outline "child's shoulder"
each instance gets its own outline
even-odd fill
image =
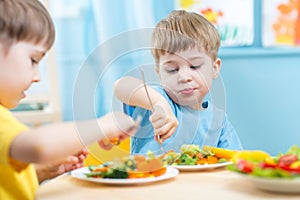
[[[167,99],[169,101],[173,102],[173,100],[169,97],[167,93],[163,87],[159,85],[155,85],[151,87],[154,89]]]
[[[11,114],[9,110],[5,107],[1,105],[0,106],[0,117],[3,116],[10,116]]]

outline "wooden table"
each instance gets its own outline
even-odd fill
[[[179,199],[186,200],[201,200],[222,199],[229,200],[266,199],[270,200],[276,199],[280,199],[284,200],[289,199],[300,199],[300,194],[295,194],[291,195],[287,194],[278,194],[261,191],[255,188],[254,185],[246,181],[236,174],[225,169],[225,167],[218,170],[190,172],[180,172],[180,174],[174,178],[158,182],[145,184],[141,185],[121,186],[108,185],[86,181],[76,179],[67,174],[54,179],[42,185],[37,193],[37,200],[78,200],[104,199],[121,200],[137,200],[141,199],[146,200],[159,200],[163,199],[168,200],[175,200]]]

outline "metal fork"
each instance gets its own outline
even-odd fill
[[[152,112],[154,111],[154,107],[148,91],[145,80],[144,74],[144,70],[140,67],[140,69],[142,77],[143,84],[146,92],[146,94],[151,106]],[[160,135],[156,135],[156,136],[158,140],[158,142],[160,146],[161,151],[164,153],[166,153],[166,152],[163,147],[162,143],[160,139]]]

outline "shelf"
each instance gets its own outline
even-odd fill
[[[61,121],[61,114],[57,112],[55,112],[44,110],[40,110],[42,111],[23,111],[13,112],[13,114],[16,118],[24,123],[29,125],[36,126],[47,123],[52,122]]]

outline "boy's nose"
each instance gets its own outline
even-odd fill
[[[188,82],[192,81],[192,76],[190,72],[188,71],[190,70],[185,69],[181,69],[179,72],[179,82]]]
[[[34,73],[32,81],[35,82],[40,82],[40,73],[38,69],[36,69]]]

